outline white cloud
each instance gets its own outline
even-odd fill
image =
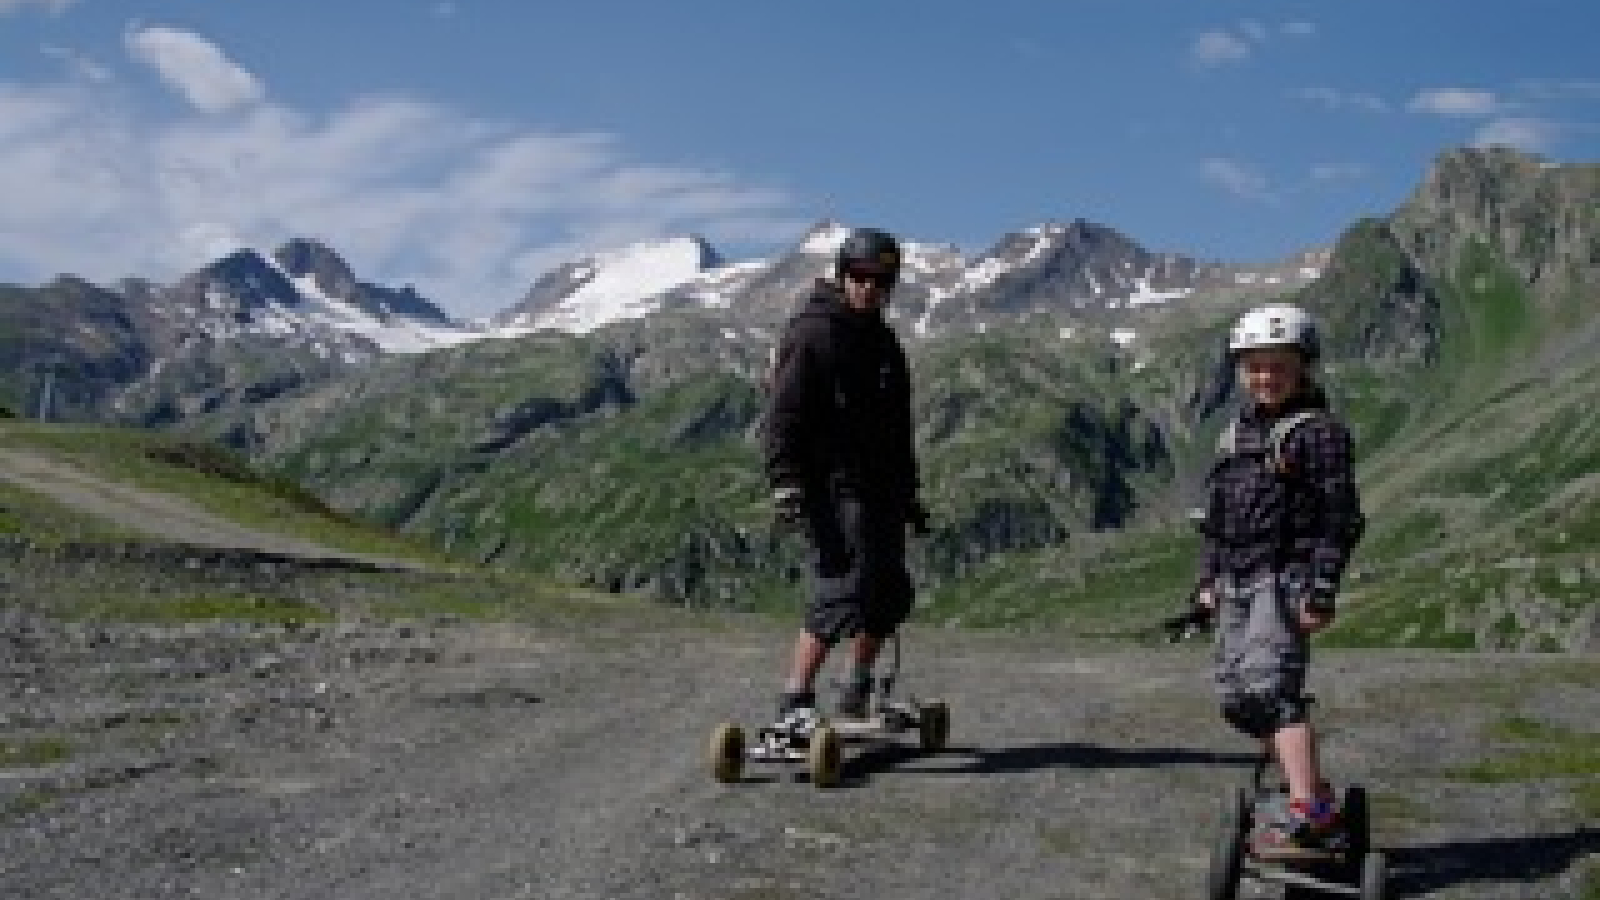
[[[1494,92],[1489,91],[1455,88],[1423,90],[1413,97],[1407,108],[1413,112],[1447,116],[1458,116],[1475,117],[1493,115],[1503,110],[1502,103]]]
[[[261,84],[253,75],[230,60],[220,48],[192,32],[170,28],[154,26],[132,29],[125,36],[125,45],[134,58],[155,68],[163,80],[182,94],[196,108],[206,112],[220,112],[259,101],[265,95]]]
[[[92,82],[106,82],[112,80],[111,72],[87,56],[68,48],[47,45],[41,48],[41,52],[62,62],[79,77]]]
[[[179,238],[182,245],[193,250],[205,259],[218,259],[248,246],[227,223],[219,222],[198,222],[184,229]]]
[[[1538,100],[1600,100],[1600,80],[1536,80],[1523,81],[1520,88],[1529,96]]]
[[[1472,145],[1478,147],[1504,146],[1535,153],[1548,152],[1571,127],[1563,123],[1535,118],[1501,117],[1488,122],[1477,131],[1471,140]]]
[[[327,115],[312,116],[270,101],[257,102],[225,117],[184,110],[157,118],[132,100],[124,86],[65,78],[57,84],[0,84],[0,282],[37,283],[67,271],[105,284],[132,275],[167,283],[241,244],[269,251],[293,236],[319,237],[347,258],[361,278],[396,285],[410,283],[455,315],[483,317],[517,301],[534,278],[559,261],[621,242],[696,231],[718,244],[792,241],[811,220],[789,195],[731,173],[638,160],[614,135],[542,132],[507,122],[484,121],[438,105],[394,97],[361,99]]]
[[[1247,164],[1234,160],[1214,157],[1204,160],[1201,165],[1201,173],[1204,178],[1237,197],[1257,202],[1274,203],[1277,199],[1267,178],[1257,170]]]
[[[1369,112],[1380,113],[1389,111],[1389,104],[1382,98],[1375,95],[1356,92],[1348,92],[1326,87],[1311,87],[1296,90],[1291,94],[1296,98],[1321,104],[1331,110],[1349,108]]]
[[[0,0],[0,15],[7,15],[30,6],[37,6],[52,14],[58,14],[74,4],[75,0]]]
[[[1246,59],[1251,54],[1251,47],[1246,41],[1225,30],[1210,30],[1198,35],[1190,49],[1190,59],[1202,67],[1214,67]]]
[[[1283,23],[1275,28],[1255,19],[1243,19],[1233,28],[1214,28],[1200,33],[1190,45],[1188,54],[1191,62],[1202,68],[1210,68],[1241,61],[1250,57],[1257,48],[1266,46],[1279,34],[1301,37],[1311,36],[1317,28],[1313,23],[1301,21]]]
[[[1310,169],[1310,178],[1316,182],[1327,182],[1358,179],[1364,177],[1367,173],[1366,167],[1360,164],[1346,163],[1323,163],[1314,165]]]

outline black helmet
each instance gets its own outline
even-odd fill
[[[893,236],[882,230],[867,228],[857,228],[849,234],[838,250],[837,264],[840,274],[848,271],[863,272],[884,276],[897,276],[901,262],[900,246]]]

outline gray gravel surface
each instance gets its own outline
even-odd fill
[[[916,630],[907,635],[905,691],[948,700],[954,721],[950,749],[928,758],[901,744],[852,747],[841,787],[819,791],[796,772],[753,766],[743,784],[719,785],[710,776],[705,743],[721,720],[753,726],[767,714],[788,631],[762,619],[653,612],[517,625],[349,622],[313,625],[73,625],[11,611],[0,628],[0,747],[66,745],[62,759],[0,767],[0,898],[654,898],[1201,897],[1218,798],[1247,775],[1251,748],[1217,720],[1207,691],[1205,649],[1091,646],[1052,637]],[[1590,658],[1342,651],[1321,656],[1318,684],[1328,764],[1339,781],[1360,780],[1374,793],[1377,840],[1392,855],[1396,896],[1471,898],[1592,897],[1600,834],[1581,799],[1586,779],[1559,776],[1490,784],[1458,776],[1457,769],[1519,749],[1501,742],[1495,725],[1513,716],[1590,731],[1600,715],[1600,665]]]

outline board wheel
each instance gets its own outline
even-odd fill
[[[1349,849],[1349,856],[1356,867],[1363,866],[1365,858],[1371,848],[1371,836],[1370,807],[1366,790],[1360,786],[1351,786],[1346,789],[1341,802],[1340,819],[1347,836]]]
[[[709,754],[715,779],[722,783],[734,783],[740,780],[745,756],[745,743],[742,729],[735,724],[723,723],[714,730],[709,745]]]
[[[825,725],[815,729],[810,738],[807,750],[807,761],[810,777],[814,786],[821,788],[832,788],[840,782],[842,773],[842,747],[839,735],[833,728]]]
[[[1219,817],[1217,833],[1211,855],[1208,873],[1208,900],[1234,900],[1237,895],[1242,874],[1246,843],[1250,827],[1250,801],[1244,789],[1233,789],[1224,799]]]
[[[942,701],[935,700],[922,704],[919,709],[918,726],[919,746],[924,752],[935,753],[944,749],[948,742],[950,727],[950,716],[948,704]]]

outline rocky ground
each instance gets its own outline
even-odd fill
[[[1200,897],[1219,796],[1247,776],[1251,749],[1217,721],[1206,690],[1204,647],[1119,647],[1054,636],[913,629],[907,637],[904,689],[948,700],[954,723],[949,750],[927,758],[899,745],[853,747],[841,787],[820,791],[795,772],[751,768],[745,783],[724,786],[711,779],[704,745],[718,721],[756,722],[768,713],[788,627],[768,620],[614,604],[498,625],[441,616],[403,621],[338,615],[323,621],[117,625],[69,623],[15,597],[0,621],[0,898],[75,898],[676,898]],[[1592,735],[1600,715],[1600,662],[1591,657],[1342,651],[1322,655],[1316,686],[1332,772],[1371,788],[1378,842],[1391,855],[1396,896],[1454,898],[1600,897],[1600,779]]]

